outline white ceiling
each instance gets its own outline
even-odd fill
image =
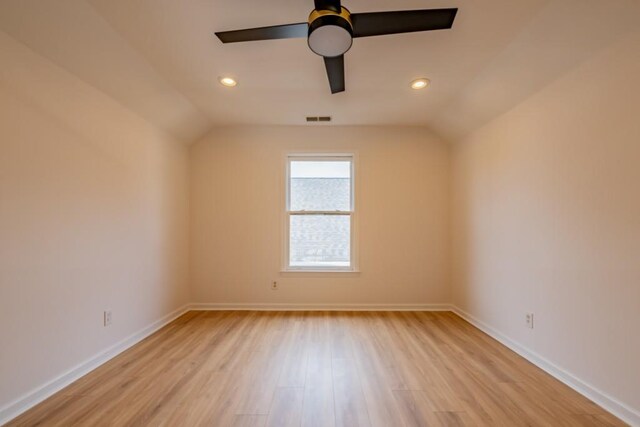
[[[346,57],[346,92],[331,96],[322,60],[308,49],[304,38],[222,45],[212,33],[218,31],[305,21],[313,5],[313,0],[72,0],[58,1],[34,0],[3,0],[0,4],[0,29],[105,93],[159,127],[186,141],[194,140],[213,126],[239,124],[303,124],[306,115],[332,115],[334,124],[424,125],[447,137],[456,138],[500,114],[640,23],[640,1],[628,0],[342,0],[352,12],[449,7],[460,8],[452,30],[357,39]],[[410,80],[424,75],[433,81],[427,91],[413,91],[407,86]],[[216,83],[220,75],[234,75],[240,84],[232,90]]]

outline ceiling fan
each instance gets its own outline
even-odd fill
[[[315,53],[323,57],[332,94],[345,91],[344,62],[344,55],[351,47],[353,38],[413,32],[447,29],[451,28],[457,12],[457,8],[362,13],[351,14],[348,9],[342,6],[340,0],[314,0],[315,8],[310,14],[307,22],[221,32],[214,33],[223,43],[292,38],[307,38],[309,48]]]

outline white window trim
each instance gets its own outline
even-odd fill
[[[284,179],[284,195],[282,203],[283,208],[283,244],[281,273],[359,273],[358,252],[358,228],[356,187],[358,170],[356,152],[337,153],[309,152],[286,153],[284,157],[285,170]],[[351,219],[350,228],[350,266],[343,267],[339,266],[289,266],[290,222],[291,214],[298,215],[324,214],[329,215],[349,215]],[[291,161],[300,160],[312,160],[310,159],[323,161],[338,160],[349,160],[351,164],[351,211],[289,211],[290,191],[290,167]]]

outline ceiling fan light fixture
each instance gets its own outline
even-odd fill
[[[219,80],[220,84],[221,84],[226,87],[234,87],[237,85],[237,81],[234,79],[230,77],[220,77]]]
[[[423,89],[428,87],[430,84],[430,80],[426,78],[420,78],[412,81],[410,85],[412,89],[417,90]]]
[[[297,38],[306,38],[310,49],[323,58],[331,92],[333,94],[345,91],[345,54],[351,47],[354,38],[370,37],[387,35],[451,29],[458,9],[454,8],[385,11],[379,12],[352,13],[341,5],[341,0],[314,0],[314,7],[306,22],[301,22],[218,32],[214,33],[222,43],[228,43]],[[414,83],[413,89],[422,89],[430,84],[425,78],[425,82]]]
[[[344,6],[339,14],[329,10],[315,10],[309,15],[308,45],[313,52],[324,57],[336,57],[342,55],[348,51],[352,45],[353,33],[349,12]]]

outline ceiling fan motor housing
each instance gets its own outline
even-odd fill
[[[349,50],[352,44],[353,34],[352,23],[350,17],[350,13],[346,8],[342,7],[340,13],[330,10],[316,10],[312,11],[309,17],[308,40],[308,45],[313,52],[324,57],[336,57],[342,55]]]

